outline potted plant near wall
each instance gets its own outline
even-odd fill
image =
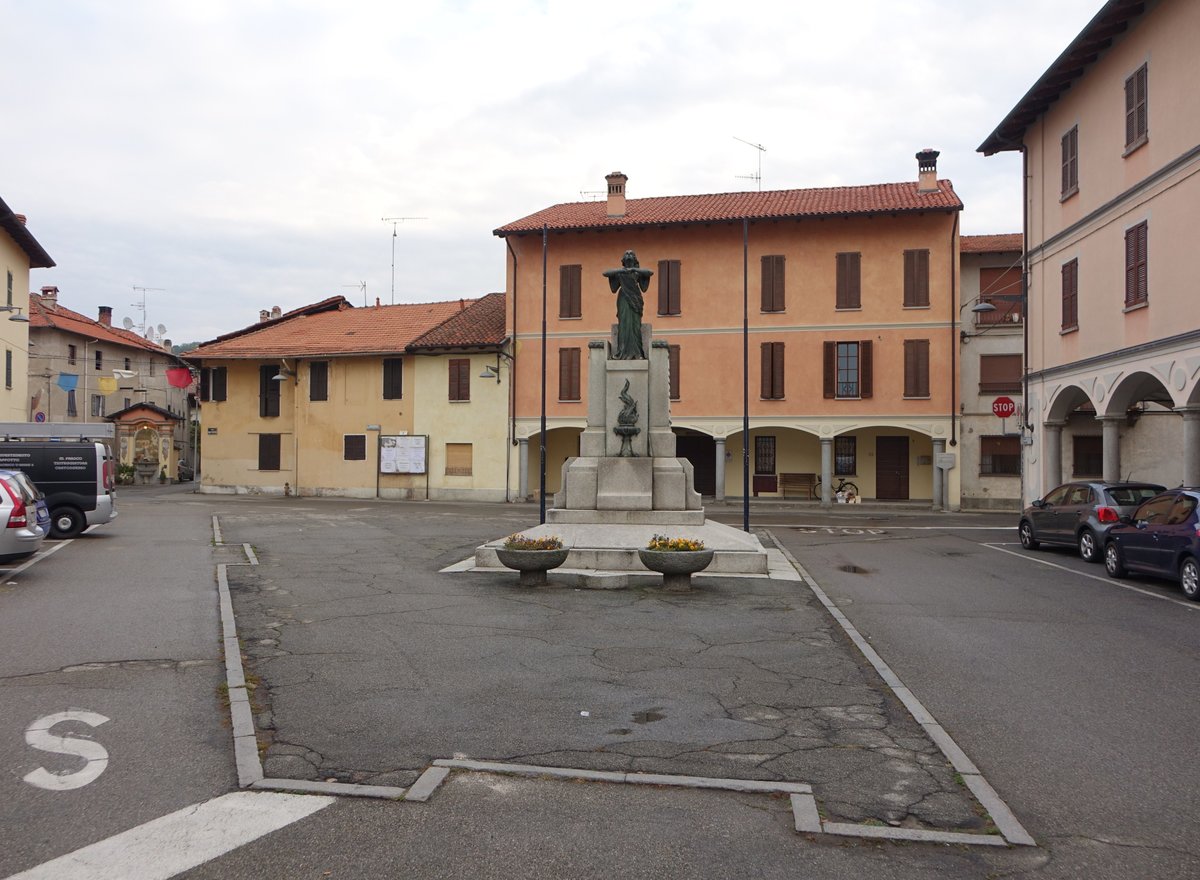
[[[509,536],[501,547],[496,550],[498,558],[502,565],[520,572],[518,583],[522,586],[544,586],[548,584],[547,571],[561,566],[566,560],[570,550],[563,547],[561,539],[555,536],[548,536],[537,538],[527,537],[518,533]]]
[[[646,568],[663,574],[663,584],[666,591],[685,592],[691,590],[691,575],[705,569],[712,562],[714,550],[705,549],[703,541],[682,537],[671,537],[655,534],[645,549],[639,549],[639,558]]]

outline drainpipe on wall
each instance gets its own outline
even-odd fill
[[[517,299],[518,277],[518,260],[515,252],[506,236],[505,243],[507,248],[512,257],[513,266],[512,307],[513,333],[511,339],[512,344],[510,368],[509,409],[509,438],[511,446],[517,447],[518,443],[515,433],[515,403],[517,344]],[[505,455],[509,462],[506,466],[506,502],[511,501],[509,492],[510,482],[511,455]]]
[[[1028,153],[1026,146],[1022,143],[1021,147],[1022,165],[1022,250],[1021,297],[1023,350],[1022,373],[1022,402],[1021,439],[1022,447],[1020,475],[1021,485],[1021,504],[1025,506],[1028,486],[1025,464],[1025,433],[1027,430],[1032,446],[1033,434],[1033,427],[1030,423],[1029,380],[1029,305],[1028,286],[1029,264],[1028,256],[1029,220],[1028,182],[1029,178]]]

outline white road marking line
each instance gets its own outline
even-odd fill
[[[187,807],[12,876],[8,880],[164,880],[191,869],[321,810],[335,802],[332,797],[250,792],[234,792],[200,804]]]
[[[1009,550],[1002,546],[990,543],[981,545],[1001,552],[1077,575],[1081,577],[1089,578],[1109,585],[1136,592],[1149,597],[1166,601],[1185,607],[1190,611],[1200,611],[1200,604],[1167,596],[1110,578],[1090,574],[1046,560]]]
[[[11,570],[5,577],[9,578],[13,578],[72,543],[74,539],[69,539],[57,543],[57,544],[49,549],[40,551],[31,558],[16,568]]]
[[[751,528],[810,529],[815,529],[823,531],[832,530],[836,532],[844,532],[848,529],[863,530],[877,529],[881,531],[918,530],[957,531],[1015,531],[1015,527],[1010,525],[1000,526],[958,526],[954,525],[920,526],[871,525],[859,526],[834,526],[827,523],[815,524],[780,523],[760,523],[752,520]],[[709,517],[715,521],[721,521],[715,517]]]

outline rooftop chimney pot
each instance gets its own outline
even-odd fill
[[[615,171],[606,176],[607,190],[607,216],[611,218],[620,218],[625,216],[626,210],[626,185],[628,177],[620,171]]]
[[[277,305],[272,307],[270,314],[271,319],[276,319],[282,316],[282,311],[280,306]]]
[[[265,322],[270,320],[271,316],[270,310],[266,309],[261,309],[259,315],[259,322]]]
[[[915,155],[918,162],[918,193],[932,193],[938,191],[937,178],[937,162],[940,152],[931,148],[926,148]]]
[[[105,327],[111,327],[112,323],[112,306],[98,306],[98,322]]]
[[[41,287],[41,296],[44,304],[53,307],[57,306],[58,287],[51,285]]]

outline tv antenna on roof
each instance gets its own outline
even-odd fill
[[[140,292],[140,301],[132,304],[131,305],[141,311],[141,322],[138,326],[139,331],[139,335],[145,335],[146,327],[146,317],[147,291],[164,292],[166,289],[133,285],[131,289]]]
[[[391,222],[393,226],[392,249],[391,275],[391,287],[390,304],[394,304],[395,259],[395,250],[397,234],[397,225],[408,220],[424,220],[428,217],[382,217],[382,222]]]
[[[758,157],[757,172],[752,175],[734,175],[740,179],[751,179],[756,181],[757,185],[757,189],[761,192],[761,185],[762,177],[761,166],[762,154],[766,151],[764,145],[753,143],[733,135],[735,140],[744,143],[754,148],[758,151]]]
[[[587,201],[598,201],[601,197],[606,195],[607,190],[581,190],[579,193],[581,197]]]
[[[343,288],[357,288],[362,292],[364,300],[364,307],[367,307],[367,281],[360,281],[359,283],[355,284],[342,285]]]

